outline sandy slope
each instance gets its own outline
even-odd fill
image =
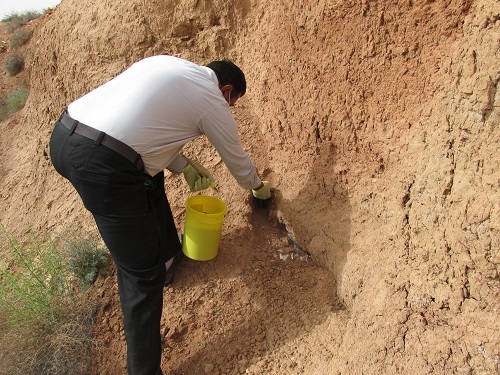
[[[56,231],[75,221],[92,230],[92,221],[67,183],[52,170],[47,155],[47,143],[53,122],[66,103],[109,79],[140,58],[165,52],[203,63],[226,56],[236,61],[246,72],[250,90],[235,109],[245,147],[276,190],[275,204],[267,211],[254,210],[213,149],[202,139],[187,147],[186,152],[212,169],[229,210],[218,258],[209,262],[184,261],[172,287],[166,290],[162,326],[165,342],[163,369],[169,374],[428,374],[496,374],[500,362],[499,309],[499,96],[499,3],[489,0],[366,2],[321,0],[312,5],[303,1],[211,1],[63,1],[52,14],[43,17],[30,44],[28,71],[33,91],[23,112],[1,125],[1,223],[21,234],[26,223]],[[97,282],[99,313],[95,331],[100,347],[94,362],[95,374],[123,374],[125,350],[114,275]],[[167,176],[165,184],[177,222],[182,229],[187,191],[181,177]],[[310,259],[281,260],[278,254],[289,251],[288,233],[311,255]]]

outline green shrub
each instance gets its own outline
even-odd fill
[[[9,323],[17,326],[29,323],[36,323],[51,324],[58,321],[60,308],[67,304],[74,291],[78,290],[77,286],[87,289],[96,279],[101,268],[109,264],[109,258],[107,250],[96,237],[80,230],[68,230],[59,236],[57,241],[52,240],[49,236],[43,236],[30,230],[25,241],[21,241],[8,234],[6,228],[0,227],[2,237],[6,238],[7,249],[1,249],[3,256],[0,265],[0,306],[6,311]]]
[[[83,375],[91,373],[91,356],[97,345],[91,334],[96,312],[96,304],[77,289],[75,276],[68,270],[66,250],[76,248],[95,249],[91,235],[73,231],[70,237],[64,235],[53,241],[48,235],[38,234],[29,229],[24,241],[14,238],[5,228],[0,226],[0,312],[0,374],[26,375],[49,374],[57,375],[62,374]]]
[[[20,27],[24,25],[28,22],[32,20],[40,17],[43,13],[38,11],[30,10],[21,13],[17,12],[13,12],[5,16],[1,21],[6,23],[6,32],[9,33]]]
[[[4,120],[8,117],[8,108],[5,100],[4,99],[0,99],[0,122]]]
[[[54,243],[48,236],[41,236],[30,231],[25,242],[12,237],[2,226],[2,237],[7,238],[8,249],[2,249],[5,264],[0,271],[0,304],[6,312],[8,324],[12,326],[22,326],[26,324],[39,325],[50,325],[58,321],[58,309],[53,307],[63,305],[71,294],[70,282],[65,271],[64,260]]]
[[[10,114],[11,114],[23,108],[29,95],[29,90],[25,88],[19,88],[9,93],[6,100],[9,113]]]
[[[24,59],[20,56],[16,54],[10,54],[6,56],[4,64],[5,69],[10,76],[14,76],[20,72],[24,67]]]
[[[105,246],[101,244],[97,237],[79,230],[70,229],[60,236],[62,247],[65,253],[67,269],[75,276],[83,288],[87,288],[94,283],[99,273],[100,269],[104,268],[109,262],[109,258],[107,250]]]
[[[33,31],[29,29],[19,29],[19,30],[15,32],[11,39],[10,43],[10,47],[13,48],[18,47],[23,45],[31,38]]]
[[[0,121],[4,120],[10,115],[14,113],[23,108],[26,102],[29,95],[29,90],[25,88],[18,88],[8,94],[7,98],[3,99],[0,99]]]

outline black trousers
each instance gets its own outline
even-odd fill
[[[72,183],[82,200],[84,205],[92,214],[102,237],[112,256],[117,270],[118,287],[124,322],[124,328],[127,345],[127,368],[130,375],[155,375],[162,374],[160,366],[161,349],[160,323],[163,301],[163,289],[165,278],[165,262],[177,253],[181,248],[171,211],[164,189],[164,172],[152,177],[142,172],[131,162],[114,151],[76,133],[70,134],[70,130],[58,121],[53,130],[50,142],[50,156],[55,169]]]

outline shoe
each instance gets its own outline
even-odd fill
[[[166,270],[166,276],[164,286],[167,286],[171,284],[173,280],[174,274],[175,269],[180,262],[184,256],[183,250],[179,250],[174,256],[172,262],[168,268]],[[182,245],[182,234],[178,233],[179,239]]]

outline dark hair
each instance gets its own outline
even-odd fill
[[[225,60],[221,61],[214,61],[206,65],[208,67],[214,71],[218,79],[220,87],[229,84],[233,86],[232,94],[237,95],[243,96],[246,92],[246,83],[245,76],[241,69],[230,60]]]

